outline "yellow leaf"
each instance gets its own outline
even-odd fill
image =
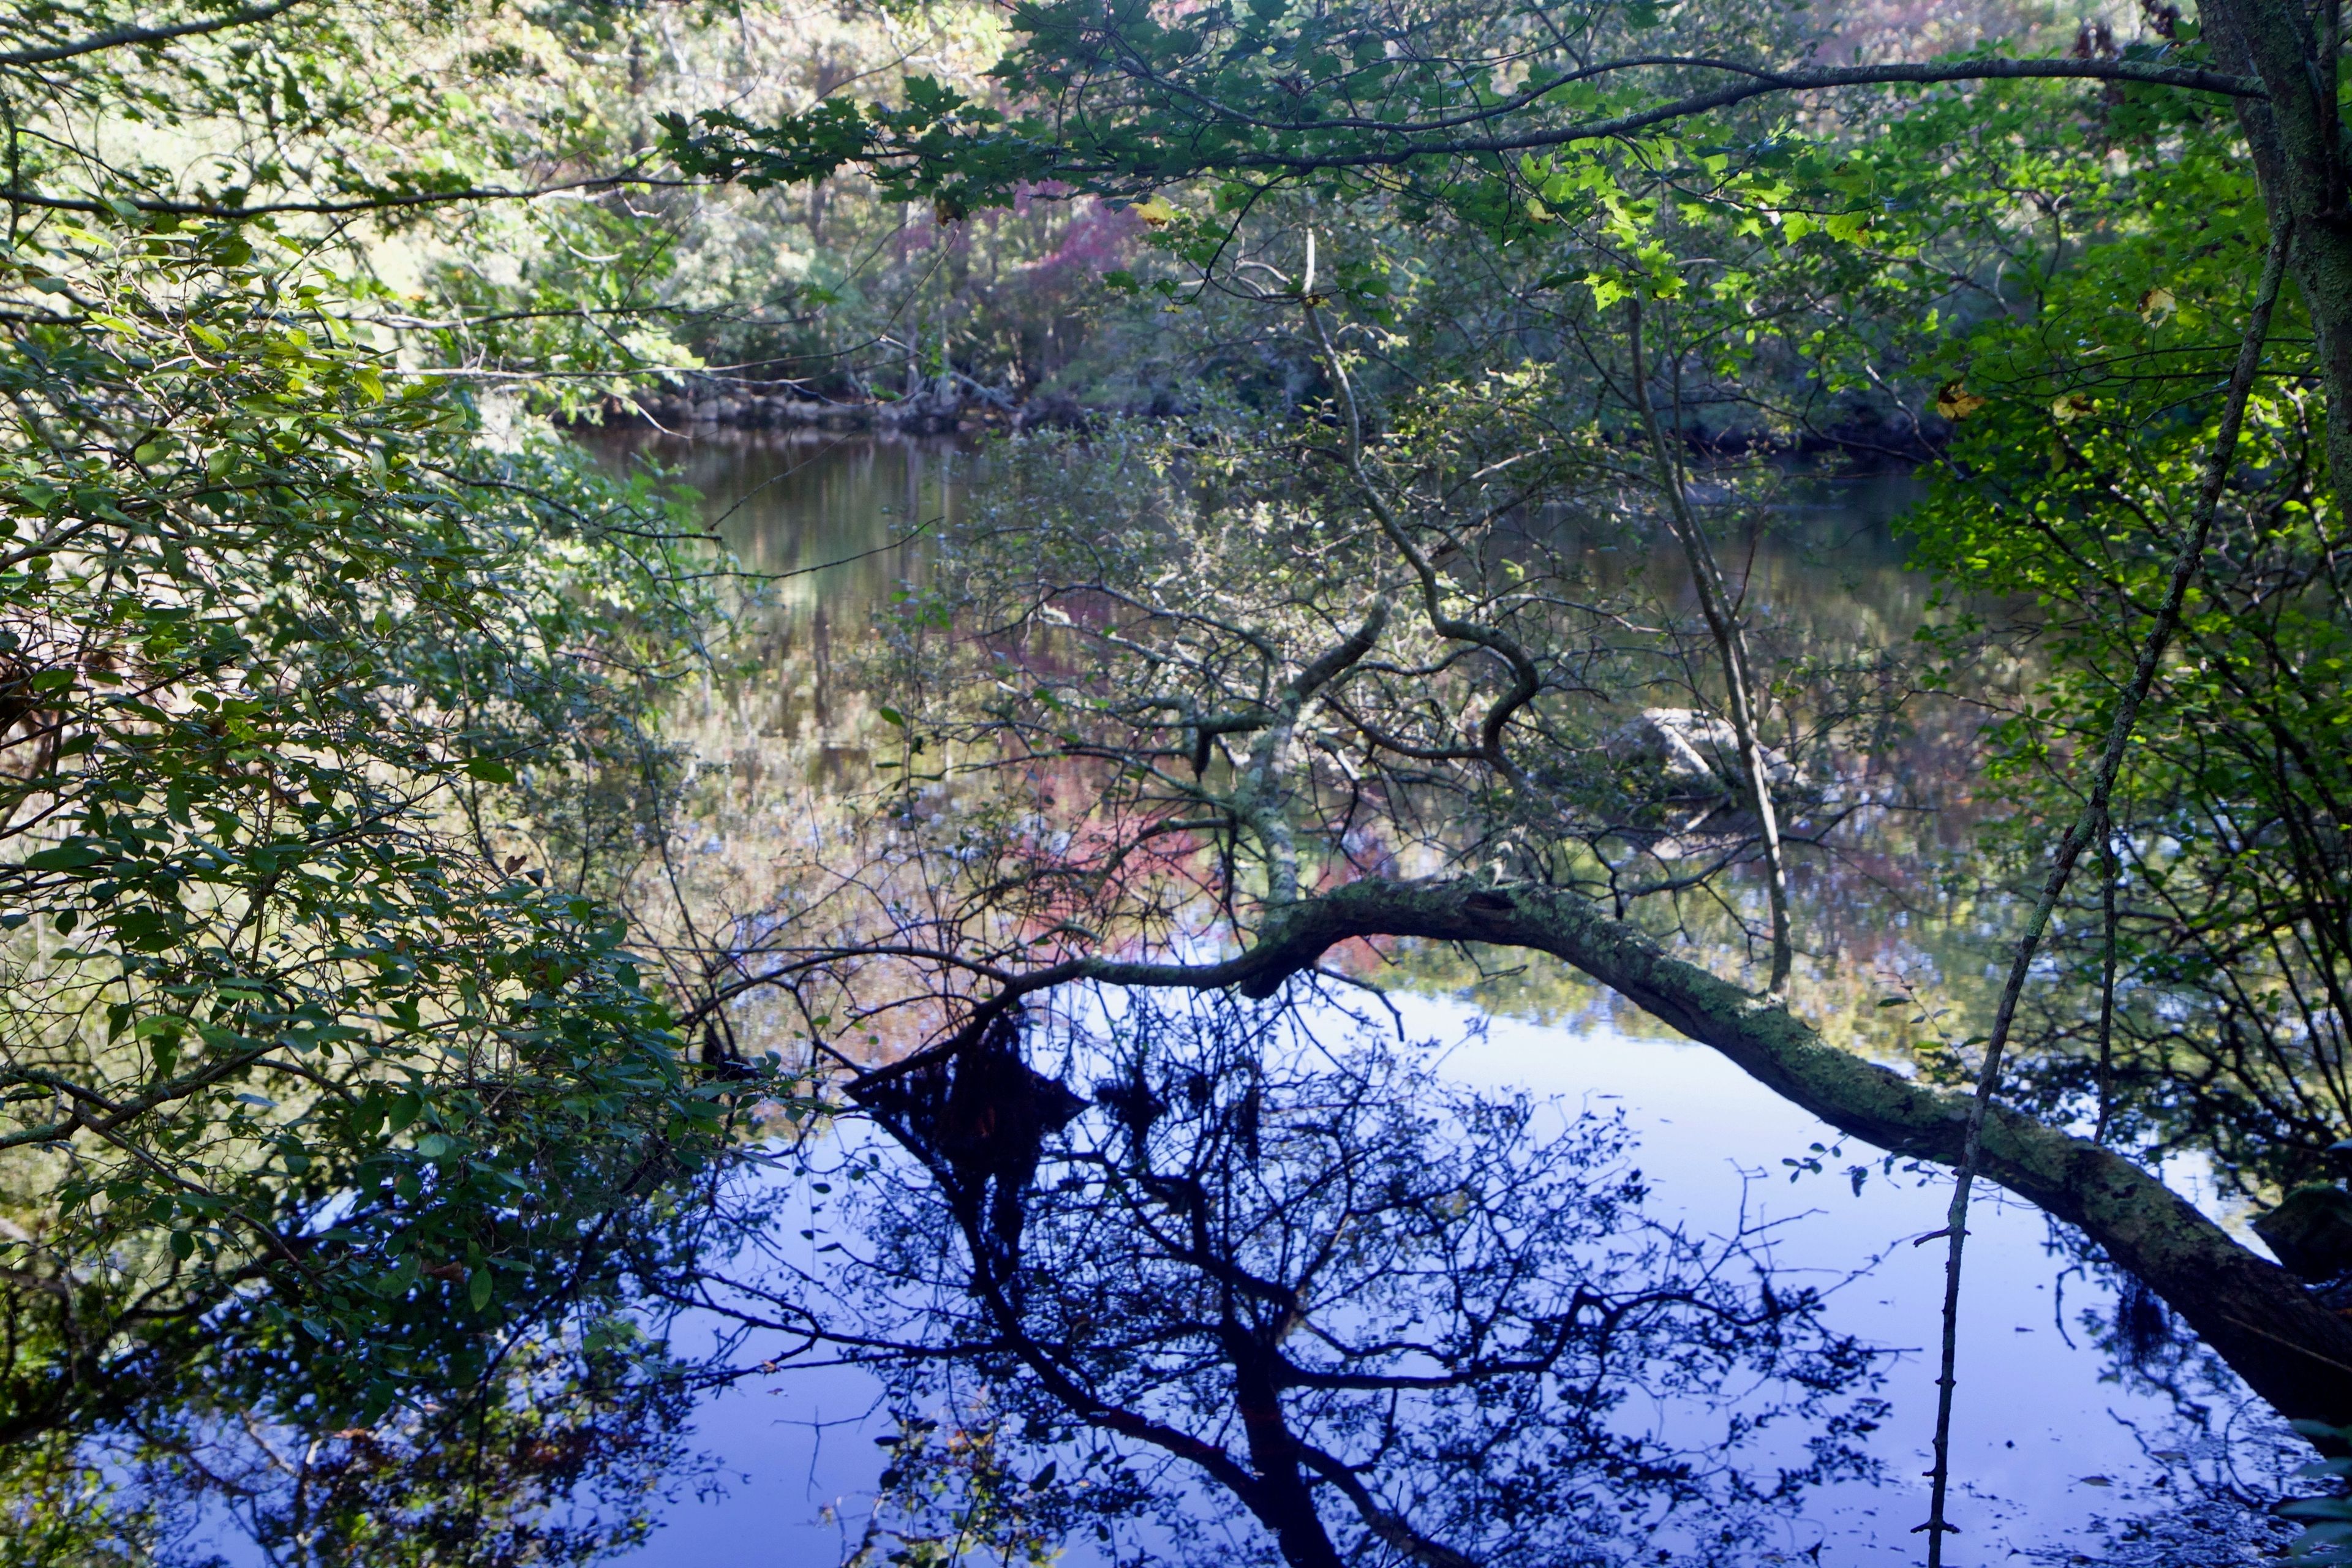
[[[1178,210],[1163,197],[1155,195],[1148,200],[1135,205],[1129,209],[1146,225],[1154,228],[1163,227],[1173,222],[1178,216]]]
[[[1935,412],[1943,418],[1956,421],[1965,417],[1986,404],[1987,398],[1968,393],[1960,380],[1952,380],[1946,383],[1937,390],[1933,405]]]
[[[2176,297],[2168,289],[2158,286],[2150,288],[2140,297],[2137,306],[2138,312],[2144,320],[2151,324],[2158,324],[2174,311],[2177,306]]]
[[[2054,400],[2051,405],[2051,413],[2060,423],[2069,423],[2094,412],[2095,405],[2087,395],[2078,393],[2065,395]]]

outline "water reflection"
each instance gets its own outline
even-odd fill
[[[707,518],[751,573],[791,578],[780,599],[789,608],[812,611],[830,601],[838,614],[856,618],[881,604],[919,565],[921,548],[901,549],[954,521],[974,458],[972,447],[953,437],[881,438],[807,431],[709,431],[689,438],[640,426],[587,432],[582,438],[605,464],[623,466],[641,458],[659,464],[701,494]]]
[[[1821,1330],[1881,1352],[1887,1418],[1857,1442],[1874,1472],[1824,1479],[1764,1514],[1737,1514],[1737,1538],[1685,1551],[1671,1517],[1639,1560],[1716,1564],[1916,1564],[1932,1402],[1934,1316],[1941,1259],[1907,1241],[1939,1224],[1948,1191],[1940,1179],[1877,1169],[1857,1193],[1838,1169],[1791,1173],[1782,1163],[1829,1132],[1703,1047],[1490,1017],[1442,999],[1399,999],[1406,1037],[1451,1042],[1441,1053],[1412,1053],[1409,1100],[1512,1107],[1532,1093],[1539,1129],[1555,1137],[1590,1112],[1622,1117],[1623,1163],[1641,1171],[1645,1215],[1693,1238],[1769,1228],[1774,1289],[1822,1290]],[[2305,1452],[2209,1358],[2176,1345],[2153,1367],[2176,1391],[2158,1387],[2098,1342],[2117,1311],[2111,1279],[2059,1248],[2037,1211],[1992,1200],[1972,1220],[1972,1305],[1962,1324],[1962,1394],[1955,1439],[1962,1564],[2114,1563],[2137,1568],[2222,1568],[2273,1560],[2283,1532],[2261,1512]],[[1044,1457],[989,1433],[987,1380],[968,1367],[926,1403],[882,1367],[800,1371],[787,1363],[711,1401],[698,1434],[730,1474],[730,1496],[673,1505],[636,1568],[698,1568],[713,1561],[761,1568],[841,1562],[880,1509],[883,1530],[922,1533],[904,1489],[929,1479],[953,1493],[994,1471],[1033,1480]],[[874,1210],[918,1208],[937,1196],[920,1169],[870,1128],[850,1123],[812,1152],[827,1194],[795,1177],[793,1208],[765,1233],[759,1279],[781,1267],[832,1302],[835,1320],[878,1329],[896,1319],[854,1311],[857,1276],[842,1268],[845,1252],[870,1259]],[[1066,1563],[1241,1562],[1247,1521],[1212,1489],[1170,1485],[1175,1519],[1139,1559],[1103,1552],[1082,1521]],[[1090,1070],[1048,1041],[1038,1064],[1098,1100],[1040,1167],[1049,1185],[1119,1134]],[[1720,1435],[1721,1406],[1636,1395],[1618,1430],[1701,1453]],[[955,1247],[905,1256],[887,1296],[961,1296],[969,1256]],[[1753,1435],[1748,1458],[1769,1480],[1781,1463],[1802,1466],[1818,1425],[1798,1421]],[[1174,1055],[1154,1098],[1192,1110]],[[887,1195],[867,1198],[845,1172],[880,1164]],[[1048,1245],[1029,1217],[1022,1247],[1034,1266]],[[1129,1315],[1154,1307],[1137,1284],[1116,1303]],[[913,1468],[890,1463],[911,1437],[925,1445]],[[1752,1409],[1788,1395],[1767,1382],[1750,1390]],[[1211,1096],[1194,1125],[1241,1108]],[[1329,1016],[1313,1025],[1336,1042],[1351,1026]],[[1095,1279],[1108,1290],[1140,1279]]]
[[[2246,1562],[2273,1537],[2244,1506],[2276,1493],[2276,1433],[2231,1384],[2124,1331],[2111,1356],[2079,1313],[2119,1317],[2102,1280],[2063,1280],[2039,1215],[2012,1208],[1980,1215],[1963,1364],[1964,1561],[2025,1558],[2177,1564]],[[750,566],[774,576],[752,672],[683,702],[680,728],[706,774],[695,805],[711,908],[758,908],[778,845],[825,831],[814,803],[872,788],[886,700],[855,678],[856,657],[898,586],[929,559],[912,526],[962,508],[977,458],[949,445],[749,437],[681,444],[647,437],[611,442],[607,454],[646,449],[679,467]],[[1629,1037],[1587,991],[1540,964],[1502,984],[1447,973],[1447,955],[1402,953],[1391,976],[1563,1021],[1562,1028],[1517,1024],[1454,1008],[1437,1033],[1476,1039],[1442,1069],[1450,1082],[1496,1095],[1519,1084],[1571,1097],[1619,1094],[1659,1214],[1692,1234],[1736,1237],[1763,1216],[1790,1219],[1776,1261],[1830,1281],[1884,1254],[1864,1287],[1831,1300],[1822,1331],[1904,1351],[1932,1342],[1933,1258],[1899,1244],[1940,1224],[1941,1185],[1879,1172],[1849,1194],[1843,1156],[1751,1215],[1725,1211],[1748,1173],[1786,1174],[1782,1162],[1836,1141],[1705,1052]],[[824,1505],[849,1500],[856,1516],[909,1476],[882,1483],[883,1450],[940,1466],[953,1488],[1034,1479],[1041,1460],[992,1443],[951,1450],[941,1432],[892,1419],[946,1419],[963,1405],[904,1398],[913,1384],[786,1373],[712,1405],[704,1430],[730,1462],[760,1478],[725,1507],[678,1510],[645,1562],[830,1562],[837,1533],[792,1534]],[[1874,1001],[1889,967],[1911,963],[1969,982],[1969,955],[1998,936],[2003,913],[1941,898],[1920,852],[1960,818],[1916,819],[1820,861],[1801,885],[1835,962],[1809,977],[1811,1005],[1843,1043],[1899,1051]],[[1889,1563],[1914,1560],[1930,1371],[1898,1365],[1894,1420],[1870,1441],[1885,1479],[1835,1481],[1780,1510],[1780,1531],[1704,1560]],[[1823,506],[1757,550],[1757,591],[1857,640],[1906,638],[1925,596],[1878,520]],[[1916,784],[1969,776],[1941,732],[1900,754]],[[1101,1170],[1114,1166],[1115,1124],[1098,1109],[1076,1125]],[[797,1261],[813,1279],[839,1282],[813,1237]],[[907,1270],[903,1279],[956,1287],[961,1276]],[[1232,1516],[1180,1488],[1207,1521]],[[2175,1385],[2169,1394],[2140,1373],[2152,1365]],[[827,1439],[810,1420],[849,1419]]]
[[[1878,1352],[1823,1325],[1824,1282],[1775,1268],[1772,1226],[1752,1222],[1710,1237],[1655,1218],[1626,1116],[1444,1083],[1423,1070],[1433,1049],[1332,1009],[1113,996],[1075,1017],[1005,1022],[979,1050],[862,1095],[897,1151],[867,1161],[830,1234],[842,1245],[817,1321],[838,1353],[880,1377],[896,1440],[864,1538],[906,1551],[989,1518],[1000,1541],[1055,1544],[1104,1528],[1118,1548],[1207,1555],[1213,1521],[1216,1560],[1320,1565],[1385,1559],[1534,1567],[1743,1556],[1780,1540],[1776,1521],[1824,1482],[1873,1479]]]
[[[958,521],[977,454],[954,437],[887,439],[803,430],[708,432],[690,439],[641,427],[593,432],[584,438],[602,461],[618,468],[644,459],[658,464],[702,495],[704,514],[748,574],[742,610],[755,628],[741,649],[751,673],[727,684],[725,726],[698,736],[706,767],[748,770],[745,787],[754,794],[780,763],[812,781],[853,788],[871,782],[874,704],[843,675],[844,652],[854,654],[872,637],[872,621],[908,584],[920,583],[934,541]]]

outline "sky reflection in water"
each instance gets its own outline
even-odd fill
[[[1763,1561],[1865,1564],[1917,1562],[1923,1518],[1942,1248],[1905,1244],[1942,1226],[1946,1184],[1882,1176],[1874,1152],[1849,1142],[1843,1157],[1791,1183],[1783,1161],[1837,1142],[1828,1130],[1701,1047],[1478,1015],[1452,1000],[1404,1000],[1412,1037],[1459,1040],[1439,1069],[1459,1084],[1623,1110],[1640,1142],[1634,1157],[1654,1183],[1653,1216],[1727,1234],[1741,1217],[1787,1220],[1774,1246],[1782,1269],[1823,1286],[1881,1259],[1832,1298],[1828,1325],[1898,1351],[1882,1391],[1895,1413],[1871,1443],[1890,1478],[1882,1487],[1834,1486],[1815,1492]],[[2256,1558],[2241,1551],[2258,1531],[2231,1505],[2197,1506],[2216,1486],[2266,1498],[2301,1457],[2241,1391],[2195,1389],[2206,1412],[2202,1426],[2095,1344],[2082,1314],[2111,1310],[2111,1292],[2049,1249],[2050,1229],[2038,1212],[1995,1194],[1980,1199],[1969,1255],[1954,1452],[1958,1564],[2091,1562],[2208,1568]],[[920,521],[950,513],[974,460],[949,444],[720,437],[693,443],[604,437],[602,450],[647,449],[680,467],[751,567],[772,573],[843,563],[783,583],[769,656],[782,665],[817,663],[815,685],[780,668],[778,722],[811,748],[835,749],[841,694],[824,689],[827,645],[861,635],[866,616],[922,558],[922,543],[899,544]],[[875,1384],[856,1372],[785,1370],[713,1398],[699,1422],[700,1442],[725,1461],[727,1496],[677,1501],[635,1568],[823,1564],[838,1561],[843,1537],[819,1512],[838,1500],[854,1519],[883,1464]],[[1856,1162],[1872,1167],[1858,1194],[1842,1172]]]

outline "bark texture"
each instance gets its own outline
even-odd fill
[[[2240,98],[2238,112],[2273,225],[2291,219],[2295,231],[2293,272],[2313,321],[2318,373],[2326,392],[2326,443],[2332,479],[2352,470],[2352,210],[2347,210],[2347,159],[2337,100],[2339,40],[2315,28],[2314,20],[2295,0],[2205,0],[2199,12],[2218,63],[2261,82],[2264,96]]]
[[[1574,895],[1542,887],[1363,881],[1294,906],[1244,958],[1213,967],[1249,995],[1265,997],[1334,944],[1352,937],[1388,936],[1463,941],[1541,951],[1561,959],[1685,1035],[1721,1052],[1763,1085],[1843,1132],[1889,1151],[1951,1165],[1961,1160],[1971,1099],[1922,1085],[1828,1043],[1785,1006],[1750,995]],[[2352,1423],[2352,1323],[2320,1306],[2294,1276],[2249,1249],[2127,1158],[2002,1107],[1992,1108],[1983,1129],[1982,1174],[2084,1233],[2167,1302],[2263,1398],[2287,1417]],[[1105,963],[1095,977],[1119,983],[1129,966]],[[1160,973],[1143,984],[1168,984],[1172,975]]]

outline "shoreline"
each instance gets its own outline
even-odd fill
[[[678,436],[710,430],[803,430],[845,435],[930,436],[1054,429],[1083,431],[1099,420],[1181,418],[1189,411],[1163,394],[1146,405],[1091,405],[1066,393],[1046,393],[1020,401],[992,388],[975,397],[928,393],[903,399],[848,401],[812,397],[792,383],[746,383],[739,385],[672,388],[600,399],[598,416],[557,421],[567,428],[651,429]],[[1889,418],[1857,417],[1790,438],[1735,427],[1711,433],[1702,426],[1683,432],[1685,444],[1698,458],[1784,457],[1804,460],[1833,456],[1858,472],[1911,468],[1939,456],[1951,433],[1948,424],[1932,418],[1917,424]]]

